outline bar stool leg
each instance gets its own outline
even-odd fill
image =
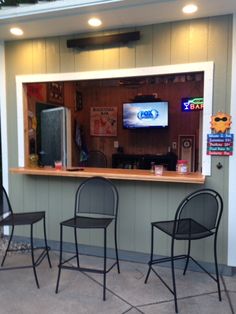
[[[8,241],[7,249],[6,250],[3,258],[1,263],[1,267],[3,266],[7,255],[8,251],[9,250],[13,235],[14,231],[14,225],[12,225],[10,237]]]
[[[174,238],[172,238],[171,245],[171,269],[172,275],[173,291],[175,307],[175,312],[178,313],[177,296],[176,288],[175,277],[174,260]]]
[[[63,233],[62,235],[63,231],[63,226],[64,225],[60,224],[60,254],[59,258],[58,273],[56,288],[55,293],[58,293],[59,284],[61,273],[62,257],[62,249]]]
[[[77,237],[77,229],[75,226],[74,231],[74,237],[75,247],[76,255],[77,265],[78,269],[80,267],[79,258],[78,244]]]
[[[45,215],[43,219],[44,236],[45,247],[48,261],[50,269],[51,267],[52,269],[52,267],[50,259],[48,246],[47,241],[46,226],[46,224]]]
[[[152,224],[151,231],[151,249],[150,258],[148,271],[144,282],[146,284],[148,280],[151,270],[151,268],[153,260],[153,254],[154,238],[154,227]]]
[[[115,252],[116,256],[117,268],[119,274],[120,272],[119,260],[118,253],[117,238],[117,223],[115,223]]]
[[[183,275],[185,275],[188,267],[190,254],[191,246],[191,241],[189,238],[188,243],[188,248],[187,257],[184,270]]]
[[[105,302],[106,298],[106,254],[107,256],[106,247],[107,243],[105,242],[107,242],[106,235],[106,228],[104,228],[104,262],[103,277],[103,299]]]
[[[216,278],[218,291],[219,301],[222,301],[221,295],[220,284],[219,273],[218,269],[217,254],[217,245],[216,236],[215,234],[214,241],[214,256],[215,266]]]
[[[33,224],[31,224],[30,238],[31,244],[31,254],[32,262],[33,270],[34,274],[37,287],[40,288],[37,276],[36,269],[35,261],[34,256],[34,250],[33,235]]]

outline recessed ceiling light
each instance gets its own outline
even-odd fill
[[[19,28],[15,27],[13,28],[11,28],[10,31],[13,35],[18,36],[24,35],[23,34],[23,30]]]
[[[102,23],[100,19],[96,18],[92,18],[88,20],[88,24],[91,26],[96,27],[100,26]]]
[[[198,9],[197,5],[193,4],[189,4],[185,6],[184,6],[182,10],[184,12],[182,13],[189,14],[195,13]]]

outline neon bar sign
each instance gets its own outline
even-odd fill
[[[182,111],[187,112],[192,111],[196,111],[203,110],[204,106],[203,99],[202,97],[197,97],[193,98],[193,97],[191,98],[182,98],[182,103],[181,101],[182,107]]]

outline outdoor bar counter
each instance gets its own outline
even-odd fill
[[[57,170],[54,168],[47,167],[41,168],[20,167],[18,168],[11,168],[9,172],[16,174],[28,175],[45,176],[77,177],[80,178],[88,178],[94,176],[102,176],[111,179],[121,180],[148,181],[165,182],[180,183],[205,184],[205,176],[198,172],[194,172],[186,174],[179,174],[174,171],[164,171],[162,175],[156,175],[149,170],[129,169],[98,168],[85,167],[81,168],[73,168]]]

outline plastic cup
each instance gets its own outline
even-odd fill
[[[163,175],[163,165],[155,165],[155,175],[159,176]]]
[[[55,161],[54,163],[56,171],[57,170],[61,170],[62,168],[62,161]]]

